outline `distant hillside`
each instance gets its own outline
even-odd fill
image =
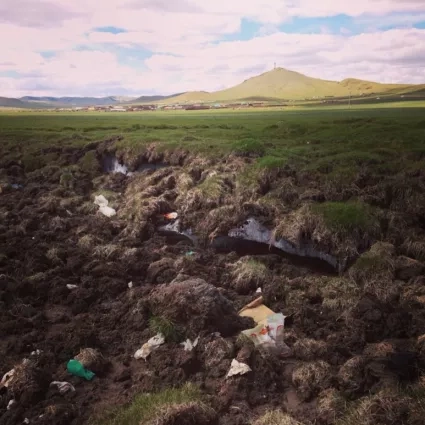
[[[35,108],[34,104],[14,98],[0,97],[0,107],[21,108]],[[40,103],[35,107],[40,108],[45,108],[49,106],[43,103]]]
[[[146,96],[142,96],[134,99],[134,97],[129,103],[135,104],[136,103],[144,103],[157,102],[168,99],[177,97],[182,95],[185,93],[177,93],[172,95],[164,96],[160,95]]]
[[[189,103],[206,102],[211,100],[211,95],[213,94],[208,92],[202,91],[195,91],[193,92],[186,92],[176,96],[167,98],[168,102],[177,103]]]
[[[189,92],[168,100],[175,103],[227,101],[251,99],[284,100],[299,100],[330,97],[342,97],[351,95],[354,96],[369,95],[375,93],[383,94],[387,92],[392,94],[417,90],[420,86],[404,84],[384,84],[354,79],[347,79],[340,82],[312,78],[297,72],[292,71],[281,68],[278,68],[273,70],[251,78],[238,85],[231,88],[211,93],[203,92]]]
[[[112,96],[99,98],[95,97],[42,97],[26,96],[19,99],[27,102],[40,103],[48,103],[54,106],[68,106],[66,107],[74,106],[79,107],[97,105],[111,105],[119,103],[128,102],[134,98],[126,97]]]

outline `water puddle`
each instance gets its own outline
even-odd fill
[[[275,240],[273,236],[273,232],[253,218],[249,218],[243,225],[237,228],[230,230],[228,234],[229,237],[245,241],[249,241],[261,243],[267,246],[271,246],[293,256],[304,257],[311,259],[317,259],[326,262],[336,270],[341,271],[345,265],[340,263],[337,258],[331,255],[317,250],[307,240],[299,246],[296,246],[290,242],[283,239]]]
[[[114,156],[107,156],[103,158],[102,163],[103,171],[106,173],[120,173],[126,175],[130,175],[131,173],[126,165],[119,162],[117,158]]]
[[[164,168],[168,167],[170,165],[163,163],[144,163],[138,166],[135,171],[130,171],[127,166],[119,161],[116,157],[112,155],[108,155],[103,158],[102,163],[102,168],[105,173],[120,173],[125,175],[130,176],[136,173],[147,171],[155,171]]]
[[[308,246],[300,248],[295,247],[287,241],[280,240],[270,244],[272,232],[263,226],[254,219],[248,219],[244,226],[230,231],[228,236],[218,236],[206,246],[220,253],[236,252],[239,256],[256,255],[276,255],[289,260],[295,265],[306,267],[326,273],[333,274],[338,270],[338,262],[336,258],[330,255],[319,252]],[[158,234],[166,237],[169,244],[173,244],[183,241],[190,242],[193,246],[197,247],[200,241],[191,229],[182,230],[180,224],[178,219],[173,222],[158,227]]]

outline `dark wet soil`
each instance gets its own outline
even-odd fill
[[[325,293],[323,288],[335,274],[321,263],[289,256],[261,244],[230,239],[219,239],[212,246],[196,247],[186,238],[174,236],[175,240],[155,233],[155,219],[142,224],[119,214],[112,218],[103,217],[93,206],[93,176],[81,174],[71,187],[62,181],[60,169],[47,168],[42,172],[27,173],[17,164],[5,164],[2,173],[22,187],[5,188],[0,195],[0,377],[28,357],[34,368],[26,383],[15,391],[0,389],[0,425],[22,424],[26,417],[33,424],[84,424],[89,417],[101,414],[105,409],[127,403],[138,393],[154,391],[192,381],[210,396],[211,404],[219,414],[219,423],[229,425],[250,424],[255,417],[269,409],[282,408],[304,423],[332,424],[332,416],[319,416],[317,399],[323,392],[333,388],[350,401],[377,390],[393,379],[395,383],[415,381],[424,365],[425,349],[416,341],[425,331],[425,318],[423,277],[416,276],[401,282],[387,282],[397,288],[394,297],[387,299],[364,293],[346,314],[329,301],[341,295]],[[243,320],[236,314],[239,309],[258,296],[253,288],[241,296],[236,289],[231,266],[246,254],[264,263],[271,274],[262,280],[261,286],[269,307],[290,317],[285,328],[285,342],[292,350],[292,356],[284,358],[250,348],[237,341],[239,331],[254,325],[249,319]],[[174,321],[181,340],[166,342],[145,361],[134,359],[133,355],[154,333],[148,328],[151,316],[164,316]],[[70,376],[65,365],[84,348],[94,348],[102,353],[110,365],[90,382]],[[225,376],[234,357],[249,364],[252,370],[249,374],[225,380]],[[125,192],[129,179],[107,176],[101,183],[117,192]],[[62,395],[48,387],[51,381],[70,381],[77,391]],[[306,377],[302,385],[294,377],[295,370],[311,362],[316,378]],[[178,342],[199,335],[201,340],[194,351],[186,353]],[[379,350],[382,344],[391,348],[385,356]],[[10,411],[6,407],[12,398],[18,403]]]

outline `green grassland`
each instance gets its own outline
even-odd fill
[[[286,108],[279,110],[236,110],[127,113],[102,113],[6,112],[0,113],[0,154],[4,160],[24,160],[29,157],[42,165],[54,159],[52,154],[45,154],[45,149],[54,146],[81,146],[118,135],[124,138],[116,144],[120,148],[129,148],[136,152],[143,151],[148,144],[156,143],[159,149],[183,149],[214,157],[236,153],[255,157],[258,166],[271,168],[289,163],[306,170],[348,175],[351,169],[372,166],[377,170],[396,172],[405,168],[419,169],[424,166],[425,144],[425,127],[424,108],[417,107],[423,103],[411,102],[411,107],[398,108],[396,104],[390,104],[377,108],[372,105],[347,107],[309,108]]]

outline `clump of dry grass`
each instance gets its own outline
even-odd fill
[[[221,205],[225,195],[228,191],[228,185],[225,183],[228,176],[224,174],[220,175],[214,171],[207,175],[203,182],[198,185],[187,192],[187,197],[182,201],[182,209],[184,212],[198,210],[202,208],[209,209],[216,208]]]
[[[338,372],[337,377],[339,383],[341,388],[348,394],[356,394],[362,392],[365,383],[365,379],[364,370],[367,363],[367,359],[363,356],[355,356],[347,361],[344,365],[341,366]]]
[[[90,348],[85,348],[80,350],[79,354],[73,358],[78,361],[86,368],[98,374],[103,372],[107,366],[108,363],[104,356],[98,350]]]
[[[146,425],[212,425],[216,423],[217,415],[215,410],[203,403],[198,401],[172,405],[161,411],[156,415],[156,417],[146,423]]]
[[[341,277],[334,277],[327,279],[319,289],[323,298],[322,305],[325,307],[342,314],[347,315],[350,311],[357,303],[361,295],[361,291],[358,285],[354,282],[348,279]]]
[[[236,226],[239,221],[241,214],[241,210],[235,205],[225,205],[209,211],[205,218],[201,221],[197,227],[199,228],[199,233],[203,235],[208,236],[209,239],[213,239],[219,235],[226,234],[232,227]]]
[[[252,422],[252,425],[302,425],[302,424],[286,413],[279,410],[273,410],[269,411],[259,418]]]
[[[423,240],[417,241],[419,240],[413,240],[409,238],[405,241],[401,247],[401,248],[405,254],[416,259],[420,261],[425,261],[425,243]]]
[[[8,389],[11,392],[12,396],[20,402],[25,404],[30,403],[36,398],[42,394],[47,390],[49,383],[49,376],[46,376],[45,371],[38,369],[36,362],[26,359],[25,358],[22,362],[14,367],[14,373],[8,384]]]
[[[299,359],[306,361],[308,361],[319,358],[325,355],[327,351],[327,346],[325,342],[308,338],[304,338],[296,341],[292,348],[294,356]]]
[[[295,369],[292,374],[292,381],[302,399],[307,400],[317,394],[322,389],[326,389],[329,383],[331,368],[329,364],[321,360],[302,364]]]
[[[331,388],[324,391],[320,394],[318,398],[317,409],[320,416],[325,421],[330,424],[334,423],[336,419],[340,417],[344,412],[346,408],[346,401],[342,395],[334,388]]]
[[[60,256],[60,252],[59,248],[55,247],[52,247],[47,251],[46,256],[48,259],[54,263],[60,263],[61,261]]]
[[[104,245],[98,245],[94,250],[94,255],[95,255],[100,258],[107,260],[112,258],[119,254],[120,248],[118,245],[111,244],[108,244]]]
[[[394,261],[395,249],[393,245],[385,242],[376,242],[370,249],[370,250],[362,254],[356,261],[349,271],[349,275],[355,282],[364,283],[371,280],[385,280],[390,281],[393,279],[395,262]]]
[[[416,425],[422,423],[425,414],[424,389],[418,386],[405,390],[401,389],[385,389],[376,394],[364,397],[357,402],[353,402],[344,415],[336,421],[335,425],[358,425],[397,424]]]
[[[96,237],[92,235],[88,234],[87,234],[78,239],[78,244],[81,248],[88,249],[92,248],[97,245],[98,241]]]
[[[285,239],[298,246],[301,240],[309,240],[320,250],[334,254],[342,258],[350,257],[357,254],[359,248],[370,243],[380,235],[380,224],[372,209],[365,204],[358,202],[326,202],[319,204],[305,204],[297,210],[282,217],[275,229],[274,234],[274,239]]]
[[[269,276],[269,272],[266,265],[253,258],[247,257],[243,257],[230,267],[232,267],[232,274],[233,280],[232,284],[239,293],[245,293],[260,286]]]

